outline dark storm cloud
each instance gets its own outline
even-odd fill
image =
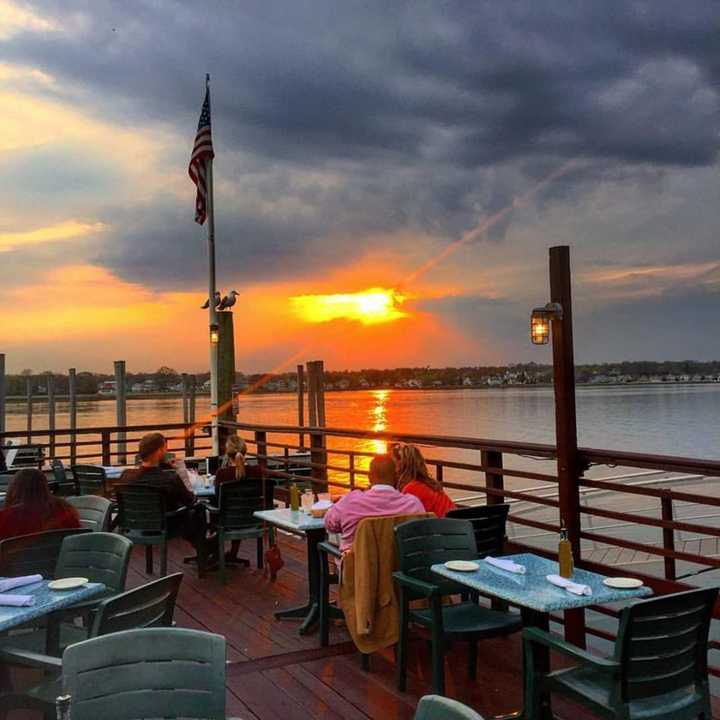
[[[38,67],[52,75],[83,108],[122,123],[171,122],[191,142],[201,97],[202,72],[212,72],[217,165],[238,188],[238,200],[224,212],[222,232],[232,245],[227,269],[256,276],[287,275],[298,261],[317,259],[321,268],[348,259],[368,247],[357,239],[369,233],[406,229],[452,237],[473,226],[481,214],[498,211],[550,169],[578,156],[601,177],[642,164],[644,169],[707,165],[715,160],[718,151],[720,55],[716,34],[720,12],[715,1],[495,2],[307,2],[115,3],[87,2],[34,2],[39,11],[54,16],[66,32],[18,35],[0,46],[5,59]],[[159,202],[150,209],[114,208],[113,241],[100,257],[118,273],[146,281],[203,275],[188,208]],[[264,200],[301,209],[261,212],[239,194],[256,180],[246,164],[274,170],[260,181]],[[567,175],[541,196],[547,202],[570,195],[590,174]],[[285,175],[313,171],[333,178],[329,187],[288,183]],[[151,269],[140,261],[152,238],[152,251],[165,260]],[[491,230],[490,239],[501,239],[512,219],[510,214]],[[185,173],[185,167],[173,165],[166,172]]]

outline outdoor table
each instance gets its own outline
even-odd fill
[[[653,590],[645,586],[634,589],[623,590],[611,588],[603,584],[604,576],[576,568],[571,580],[589,586],[593,592],[591,596],[573,594],[548,582],[545,576],[559,573],[558,562],[529,553],[521,553],[502,557],[526,567],[526,574],[511,573],[479,560],[480,569],[470,572],[451,571],[442,564],[433,565],[431,570],[438,575],[486,595],[495,597],[520,607],[524,625],[537,627],[546,631],[549,629],[549,613],[622,601],[629,599],[650,596]],[[543,646],[538,648],[538,664],[541,671],[548,671],[550,666],[549,650]],[[544,717],[552,717],[549,698],[544,699]],[[523,713],[512,717],[522,717]]]
[[[30,606],[20,607],[0,606],[0,634],[38,619],[44,616],[48,616],[46,649],[49,655],[59,655],[59,621],[62,616],[61,611],[81,601],[102,595],[105,590],[105,585],[101,583],[88,583],[83,587],[71,590],[61,591],[54,591],[49,589],[47,580],[15,589],[11,594],[31,595],[35,597],[35,603]]]
[[[122,474],[125,470],[134,469],[138,466],[130,465],[126,465],[124,466],[101,466],[105,473],[107,479],[119,479]]]
[[[308,569],[308,602],[300,607],[275,612],[275,617],[279,619],[289,618],[304,619],[299,630],[301,635],[307,633],[319,620],[320,584],[320,558],[317,545],[325,538],[324,518],[316,518],[301,511],[293,511],[289,509],[275,509],[269,510],[255,511],[254,516],[277,527],[293,534],[305,536],[307,543]]]

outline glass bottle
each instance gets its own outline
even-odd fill
[[[294,482],[290,487],[290,507],[291,511],[296,512],[299,510],[299,492],[296,484]]]
[[[57,720],[71,720],[70,708],[71,702],[71,695],[63,695],[56,698],[56,714]]]
[[[559,573],[562,578],[571,578],[574,571],[574,564],[572,552],[572,546],[568,538],[567,531],[563,525],[560,532],[560,538],[558,548],[558,553]]]

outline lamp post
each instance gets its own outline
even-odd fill
[[[578,455],[577,438],[571,283],[569,246],[557,246],[549,249],[550,302],[533,310],[531,317],[531,339],[534,344],[548,344],[552,338],[553,373],[554,383],[558,496],[560,520],[567,530],[576,563],[581,560],[579,493],[579,477],[581,473]],[[565,613],[565,633],[568,640],[581,647],[585,646],[584,612],[572,610]]]

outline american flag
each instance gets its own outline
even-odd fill
[[[207,87],[206,93],[199,121],[193,149],[188,169],[189,176],[197,188],[196,200],[195,221],[202,225],[205,221],[207,214],[207,163],[214,158],[211,131],[211,121],[209,87]]]

